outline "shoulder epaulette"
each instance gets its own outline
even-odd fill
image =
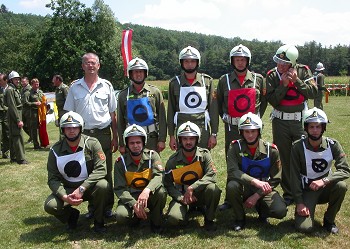
[[[271,142],[271,147],[277,150],[278,150],[278,149],[277,145],[276,145],[272,143]]]
[[[232,140],[231,144],[233,144],[239,141],[240,140]]]

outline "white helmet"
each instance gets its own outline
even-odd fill
[[[248,58],[248,65],[250,64],[251,58],[251,53],[249,49],[245,46],[241,44],[239,45],[234,47],[230,52],[230,61],[232,61],[232,57],[240,56]]]
[[[146,76],[147,78],[149,69],[147,63],[142,59],[137,57],[133,59],[128,63],[127,70],[127,75],[129,78],[129,71],[134,70],[146,70]]]
[[[69,111],[62,116],[60,120],[60,127],[61,129],[67,127],[81,127],[81,131],[83,131],[84,127],[84,121],[81,115],[75,112],[71,111]]]
[[[123,140],[125,145],[127,146],[126,138],[135,136],[139,136],[144,138],[144,146],[147,142],[147,134],[145,130],[140,126],[135,124],[133,124],[129,126],[125,129],[123,136]]]
[[[273,60],[277,63],[289,63],[293,66],[295,66],[299,54],[297,48],[293,45],[283,45],[277,50],[275,55],[273,56]]]
[[[239,121],[238,126],[238,130],[244,130],[259,129],[261,135],[262,131],[263,126],[262,121],[259,116],[250,112],[248,112],[248,113],[242,116]]]
[[[304,125],[308,123],[313,123],[311,122],[327,124],[328,123],[328,119],[326,113],[322,110],[318,108],[315,107],[306,111],[305,112],[303,116],[303,121]]]
[[[195,48],[191,46],[187,46],[186,48],[182,49],[180,53],[179,54],[179,61],[181,65],[181,60],[186,59],[193,59],[198,60],[198,66],[200,66],[201,58],[199,51]]]
[[[324,68],[323,63],[320,62],[318,63],[317,64],[315,71],[321,71],[326,69]]]
[[[8,76],[8,80],[10,80],[14,78],[20,78],[20,75],[15,71],[11,71]]]
[[[199,140],[201,136],[201,132],[199,127],[196,124],[189,121],[188,121],[184,123],[178,128],[177,135],[177,137],[188,136],[194,136],[198,137],[198,141]]]

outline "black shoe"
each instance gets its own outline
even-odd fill
[[[329,232],[333,234],[337,234],[339,231],[338,227],[336,226],[334,222],[332,223],[327,222],[329,221],[324,220],[324,222],[323,227]]]
[[[162,234],[164,230],[162,226],[153,224],[153,222],[151,222],[151,231],[156,234]]]
[[[28,164],[30,163],[26,160],[21,160],[16,163],[18,164]]]
[[[229,203],[225,201],[223,204],[219,205],[219,211],[223,211],[231,208],[232,207],[230,203],[229,205]]]
[[[40,146],[36,146],[35,145],[34,150],[42,150],[44,148]]]
[[[113,210],[109,210],[105,211],[105,217],[108,218],[112,218],[114,215],[112,211]]]
[[[216,231],[217,229],[217,227],[214,221],[208,220],[205,219],[205,222],[203,227],[206,231],[211,232]]]
[[[239,221],[235,221],[235,223],[233,225],[233,230],[238,232],[239,231],[243,230],[245,227],[245,221],[243,220],[237,220]]]
[[[292,198],[286,197],[285,196],[284,200],[286,204],[286,206],[289,206],[293,204],[294,202],[294,200]]]
[[[94,215],[93,211],[87,211],[89,212],[85,214],[85,218],[87,219],[91,219],[95,216]]]
[[[259,222],[265,225],[270,225],[270,223],[267,217],[266,217],[259,215],[258,220]]]
[[[96,221],[94,221],[94,228],[93,228],[96,233],[105,233],[107,230],[104,224],[105,223],[100,223]]]
[[[68,231],[72,231],[72,230],[76,229],[80,213],[80,211],[74,208],[70,208],[72,209],[71,212],[70,216],[69,216],[67,229]]]
[[[17,163],[17,160],[15,159],[10,159],[10,163]]]

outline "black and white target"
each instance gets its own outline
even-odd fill
[[[201,95],[197,92],[190,92],[185,96],[184,103],[188,108],[194,109],[200,107],[202,103],[202,99]]]

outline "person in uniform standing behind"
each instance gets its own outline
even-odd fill
[[[7,75],[5,74],[0,73],[0,142],[1,146],[2,158],[5,159],[9,158],[9,131],[7,113],[8,108],[5,104],[5,92],[8,86],[7,81]]]
[[[10,154],[11,162],[16,162],[19,164],[26,164],[30,163],[25,159],[25,153],[22,127],[23,129],[22,112],[22,108],[21,97],[19,87],[20,89],[20,76],[16,71],[12,71],[8,76],[9,82],[7,90],[5,92],[5,96],[4,100],[5,104],[8,108],[7,114],[9,127],[10,149]]]
[[[232,141],[241,138],[238,129],[238,121],[243,115],[249,112],[257,114],[262,117],[266,110],[267,104],[264,94],[265,88],[263,76],[253,72],[248,69],[251,62],[252,56],[250,51],[246,46],[239,44],[230,51],[230,63],[233,68],[233,72],[221,75],[217,88],[217,98],[220,116],[225,124],[225,155],[227,159],[227,152]],[[230,208],[230,206],[225,197],[225,202],[218,207],[220,211]]]
[[[158,153],[145,147],[147,143],[147,135],[144,129],[140,125],[133,124],[126,128],[123,135],[124,143],[128,150],[120,157],[117,160],[114,167],[114,183],[115,181],[114,191],[119,200],[116,212],[116,219],[118,224],[125,224],[134,225],[138,224],[140,220],[145,220],[149,217],[151,225],[151,230],[155,233],[161,233],[163,229],[161,223],[162,219],[163,209],[166,203],[166,197],[167,195],[162,182],[164,170]]]
[[[29,83],[29,81],[28,77],[22,77],[21,82],[22,87],[21,92],[21,99],[23,108],[22,113],[23,122],[24,124],[23,129],[27,134],[29,137],[28,142],[32,142],[30,125],[31,121],[30,112],[31,114],[29,103],[28,105],[29,99],[30,91],[32,87],[31,86]]]
[[[147,133],[147,141],[146,148],[157,151],[159,153],[164,150],[167,133],[167,129],[165,108],[162,94],[159,89],[154,86],[145,83],[145,79],[148,75],[149,68],[146,62],[139,58],[133,58],[128,64],[127,72],[132,84],[120,92],[118,96],[118,102],[117,109],[118,121],[117,126],[120,140],[119,145],[119,150],[123,155],[125,152],[125,145],[123,142],[123,132],[129,125],[134,124],[140,125]]]
[[[317,93],[317,88],[310,70],[308,66],[296,63],[299,54],[297,48],[292,45],[283,45],[278,49],[272,59],[277,63],[277,67],[273,68],[266,75],[267,91],[266,97],[268,102],[273,106],[273,110],[271,114],[272,124],[273,143],[276,144],[279,150],[282,166],[282,179],[281,186],[283,190],[283,196],[288,206],[294,201],[291,192],[290,167],[290,152],[293,141],[299,139],[304,132],[301,121],[304,110],[307,109],[307,99],[314,98]]]
[[[201,134],[199,126],[189,121],[184,123],[178,128],[177,133],[179,147],[177,151],[171,156],[167,162],[165,171],[164,184],[168,193],[172,197],[167,214],[167,226],[185,225],[188,221],[188,211],[196,209],[203,211],[204,219],[204,228],[208,231],[212,231],[216,230],[215,219],[215,214],[221,195],[221,191],[216,183],[216,169],[209,150],[208,149],[197,147],[201,138]]]
[[[38,136],[39,122],[38,109],[41,104],[42,99],[44,95],[43,91],[39,89],[40,84],[38,79],[34,77],[31,81],[31,89],[29,92],[28,102],[27,103],[30,108],[30,132],[32,140],[34,147],[35,150],[38,150],[42,148],[39,144]]]
[[[46,212],[54,216],[63,223],[68,223],[68,230],[72,230],[76,229],[79,217],[80,211],[71,206],[78,206],[84,201],[88,200],[94,202],[94,231],[100,233],[107,231],[104,224],[104,210],[108,189],[108,183],[105,178],[106,174],[106,165],[105,156],[99,141],[95,138],[83,135],[84,123],[83,119],[79,114],[72,112],[68,112],[61,117],[60,123],[60,127],[65,138],[55,144],[50,150],[47,163],[48,177],[48,185],[52,192],[45,201],[44,208]]]
[[[323,227],[329,232],[333,234],[337,234],[339,230],[335,223],[335,218],[341,207],[347,191],[347,185],[345,181],[350,175],[350,168],[343,149],[339,142],[333,138],[325,137],[324,135],[328,121],[326,114],[321,110],[317,108],[313,108],[306,111],[303,116],[303,124],[307,135],[294,143],[291,152],[291,159],[290,174],[292,183],[291,187],[296,205],[295,216],[295,225],[297,230],[303,232],[310,232],[314,229],[315,209],[317,204],[329,204],[323,218]],[[332,161],[334,161],[335,170],[332,170]]]
[[[314,76],[318,90],[316,97],[314,99],[314,107],[316,107],[322,110],[323,110],[323,106],[322,102],[323,96],[323,91],[328,92],[330,91],[325,87],[325,76],[323,73],[325,69],[322,63],[320,62],[319,62],[316,67],[315,71]]]
[[[233,141],[228,152],[227,165],[228,184],[227,185],[227,198],[232,206],[235,219],[233,227],[234,231],[239,231],[245,228],[246,217],[244,208],[256,208],[259,215],[259,221],[268,225],[267,217],[281,219],[287,215],[287,208],[285,202],[276,189],[281,180],[281,164],[278,151],[276,146],[265,141],[261,137],[263,126],[262,122],[258,115],[249,112],[241,117],[238,124],[238,128],[242,138],[238,140]]]
[[[77,112],[82,116],[86,125],[83,133],[89,136],[96,137],[99,141],[106,156],[107,174],[106,178],[109,184],[110,188],[108,195],[105,215],[108,217],[113,217],[112,209],[114,202],[112,170],[112,155],[118,148],[118,140],[116,114],[115,115],[116,105],[116,100],[112,84],[108,81],[99,77],[98,73],[100,66],[99,57],[93,53],[85,53],[82,58],[82,68],[84,71],[84,77],[78,80],[74,81],[68,92],[64,107],[64,110]],[[93,218],[93,208],[90,204],[86,218]]]
[[[201,57],[199,52],[195,47],[188,46],[180,51],[179,56],[179,62],[184,72],[180,75],[176,76],[170,80],[168,91],[168,107],[167,111],[168,125],[168,131],[170,139],[169,144],[171,150],[177,150],[177,141],[175,136],[176,132],[176,128],[187,121],[190,121],[198,125],[201,131],[202,137],[199,147],[210,149],[215,147],[217,143],[218,123],[218,116],[216,94],[212,78],[206,74],[197,72],[201,62]]]
[[[66,84],[63,83],[63,79],[62,76],[57,74],[53,76],[52,81],[53,85],[56,87],[55,92],[55,101],[57,108],[58,114],[58,118],[55,122],[55,124],[58,128],[61,117],[67,112],[64,110],[64,106],[66,98],[68,94],[69,88]],[[61,129],[59,129],[60,131],[60,139],[62,138]]]

